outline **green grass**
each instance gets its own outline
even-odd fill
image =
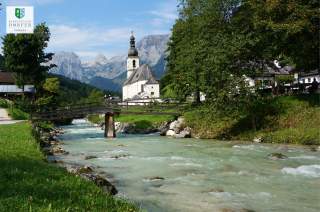
[[[143,121],[147,121],[154,124],[160,124],[166,121],[173,120],[174,118],[173,116],[169,115],[129,115],[123,114],[125,115],[121,115],[118,117],[116,117],[116,121],[130,123],[134,123]]]
[[[29,119],[29,114],[19,109],[14,107],[11,107],[8,109],[8,113],[11,118],[15,120],[25,120]]]
[[[135,128],[140,129],[147,129],[159,127],[162,123],[172,120],[174,120],[175,117],[171,115],[132,115],[122,114],[116,117],[115,116],[115,121],[118,122],[135,124]],[[100,123],[104,121],[103,117],[99,117],[99,115],[88,115],[88,120],[93,123]]]
[[[185,114],[187,125],[192,128],[195,135],[202,138],[231,139],[234,140],[252,140],[256,137],[262,137],[264,142],[277,143],[306,144],[320,144],[320,132],[319,128],[320,124],[320,108],[319,95],[301,95],[299,96],[282,96],[271,99],[266,104],[262,104],[258,111],[251,111],[251,114],[232,114],[222,116],[217,115],[214,108],[205,107],[190,111]],[[250,117],[254,114],[256,117],[256,130],[253,129],[252,120]]]
[[[64,169],[52,165],[45,162],[46,158],[41,152],[37,143],[31,134],[31,127],[27,122],[13,125],[0,125],[0,183],[0,211],[112,211],[138,211],[133,205],[122,200],[116,199],[103,193],[101,190],[92,183],[67,173]]]

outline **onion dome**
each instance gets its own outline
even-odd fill
[[[135,42],[135,38],[133,34],[133,32],[130,38],[130,48],[128,52],[128,56],[130,57],[131,56],[138,56],[138,50],[136,49]]]

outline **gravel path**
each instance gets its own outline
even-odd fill
[[[22,121],[19,120],[12,120],[11,117],[10,118],[6,110],[7,109],[0,108],[0,125],[7,124],[14,124]]]
[[[0,121],[10,121],[11,119],[8,114],[6,110],[7,109],[0,108]]]
[[[8,114],[7,110],[3,108],[0,108],[0,125],[3,124],[13,124],[24,121],[25,120],[12,120],[11,118]]]

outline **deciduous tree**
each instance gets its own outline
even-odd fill
[[[17,85],[22,87],[28,83],[34,84],[37,89],[41,90],[42,85],[44,82],[48,71],[54,65],[46,65],[52,59],[53,53],[45,53],[45,49],[48,45],[49,40],[50,36],[49,28],[43,23],[36,26],[33,34],[7,34],[3,39],[3,51],[5,59],[5,66],[6,70],[14,73]]]

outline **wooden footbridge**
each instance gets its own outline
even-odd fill
[[[105,137],[109,138],[113,138],[116,136],[115,131],[114,116],[121,114],[146,115],[168,115],[179,116],[183,112],[181,112],[185,105],[180,103],[170,103],[148,102],[139,101],[135,102],[123,102],[111,100],[101,103],[93,102],[95,103],[87,103],[79,105],[70,105],[62,107],[53,108],[49,108],[35,109],[31,115],[31,119],[35,121],[59,121],[63,120],[84,118],[89,115],[98,114],[105,114]]]

